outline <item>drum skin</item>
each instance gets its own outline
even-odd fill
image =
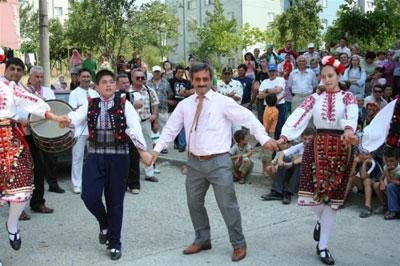
[[[53,153],[59,153],[69,149],[75,144],[74,132],[69,128],[60,128],[57,122],[49,120],[44,119],[40,117],[33,115],[29,115],[29,122],[31,129],[33,138],[37,147],[42,150],[46,152]],[[56,99],[54,100],[48,100],[46,101],[49,105],[53,113],[57,115],[65,115],[74,110],[72,108],[68,103]]]

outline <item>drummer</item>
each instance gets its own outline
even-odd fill
[[[75,126],[87,121],[89,134],[88,135],[89,145],[88,154],[83,168],[82,189],[81,197],[89,211],[96,217],[100,227],[99,240],[100,244],[108,244],[112,261],[121,258],[121,232],[123,213],[123,204],[125,187],[124,182],[128,175],[129,167],[129,139],[133,142],[146,166],[151,163],[151,155],[146,152],[146,144],[141,129],[139,117],[132,104],[119,94],[115,95],[116,85],[114,73],[108,70],[101,70],[96,75],[96,88],[101,97],[89,98],[88,103],[81,106],[76,110],[64,117],[65,121],[59,125],[64,126],[71,124]],[[107,208],[103,205],[102,198],[103,190]]]

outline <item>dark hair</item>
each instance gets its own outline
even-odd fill
[[[115,75],[112,71],[105,69],[104,69],[97,72],[96,77],[96,84],[98,85],[100,80],[105,76],[111,76],[115,81]]]
[[[125,78],[128,78],[129,80],[129,77],[126,73],[122,72],[121,72],[117,74],[116,80],[118,83],[119,79]]]
[[[195,63],[190,69],[190,77],[193,78],[194,74],[200,71],[208,71],[211,79],[213,79],[213,71],[212,67],[208,64],[204,63]]]
[[[81,68],[81,70],[80,68],[78,74],[79,76],[84,72],[88,72],[91,76],[91,73],[89,69],[85,68]]]
[[[347,53],[341,53],[337,56],[339,57],[339,60],[341,56],[344,55],[349,59],[349,57]]]
[[[377,84],[373,86],[373,89],[378,88],[380,88],[382,91],[383,92],[385,88],[386,87],[380,84]]]
[[[307,136],[314,135],[315,133],[315,129],[311,127],[307,127],[303,132],[302,134],[303,136]]]
[[[345,40],[347,43],[348,39],[344,36],[343,36],[339,39],[341,40]]]
[[[255,61],[255,57],[254,56],[251,52],[247,52],[244,56],[245,61],[246,60],[246,56],[250,55],[252,61]]]
[[[238,68],[237,66],[238,69],[243,68],[246,72],[247,70],[247,65],[245,64],[239,64]]]
[[[260,58],[259,57],[260,61],[265,59],[266,60],[268,61],[268,58],[266,54],[263,54]]]
[[[385,68],[383,67],[377,67],[374,69],[374,73],[376,71],[381,73],[384,74],[385,70]]]
[[[175,71],[181,70],[185,70],[185,67],[183,65],[179,64],[175,66]]]
[[[377,52],[377,56],[384,55],[386,56],[386,53],[382,51],[378,51],[380,52]]]
[[[388,147],[386,149],[385,147],[384,153],[384,157],[387,157],[399,159],[399,154],[396,148]]]
[[[372,51],[368,51],[365,56],[365,59],[375,59],[376,57],[376,56],[375,52]]]
[[[171,70],[172,68],[172,64],[169,60],[165,60],[167,61],[164,61],[162,65],[165,70],[165,64],[168,63],[171,65]]]
[[[275,106],[277,102],[277,98],[276,94],[272,93],[269,93],[266,97],[265,99],[268,106]]]
[[[8,59],[6,63],[6,69],[12,64],[18,66],[20,66],[24,71],[25,67],[25,66],[23,62],[20,58],[14,57],[12,57]]]
[[[239,143],[241,140],[245,139],[246,135],[247,135],[247,131],[246,131],[242,129],[238,130],[234,133],[234,140],[237,142],[235,143]]]

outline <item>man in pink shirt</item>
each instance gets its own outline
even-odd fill
[[[195,232],[195,241],[182,252],[187,255],[197,253],[211,248],[209,219],[204,204],[205,196],[210,184],[213,186],[215,197],[229,232],[230,241],[234,249],[232,256],[232,261],[238,261],[246,257],[246,243],[242,231],[241,218],[233,184],[232,163],[229,153],[232,137],[231,127],[233,123],[245,126],[265,148],[273,151],[278,149],[276,142],[268,137],[263,126],[250,111],[236,103],[233,99],[226,97],[211,90],[213,77],[212,76],[213,71],[209,65],[201,63],[193,65],[190,71],[192,83],[196,93],[186,98],[179,103],[167,122],[153,152],[153,162],[155,161],[160,151],[166,148],[168,144],[172,142],[181,129],[185,128],[189,154],[187,166],[188,170],[186,181],[187,201],[191,218]]]

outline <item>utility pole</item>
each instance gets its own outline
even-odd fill
[[[44,81],[43,85],[46,86],[50,87],[50,64],[49,43],[48,20],[48,10],[47,1],[45,0],[39,0],[39,23],[40,45],[40,64],[44,69]]]

